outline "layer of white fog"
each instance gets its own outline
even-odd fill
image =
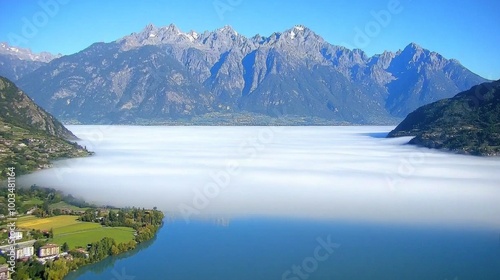
[[[382,138],[392,127],[145,127],[123,126],[69,126],[71,130],[82,139],[81,144],[97,153],[92,157],[59,161],[54,164],[54,168],[37,172],[20,178],[19,184],[52,187],[94,203],[121,206],[157,207],[181,218],[192,219],[209,217],[222,218],[261,216],[339,220],[343,221],[500,227],[500,159],[458,155],[405,145],[409,138],[389,139]]]

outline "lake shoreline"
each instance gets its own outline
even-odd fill
[[[15,241],[13,247],[23,249],[15,253],[13,261],[14,272],[11,272],[12,279],[23,279],[27,276],[54,279],[61,279],[71,271],[77,270],[86,265],[96,263],[110,256],[117,255],[134,250],[140,244],[155,238],[158,231],[163,225],[164,214],[156,209],[134,208],[119,208],[107,206],[96,206],[54,189],[33,186],[19,188],[15,190],[17,213],[22,213],[9,218],[10,225],[14,221],[15,229],[11,229],[9,236],[3,236],[4,240]],[[2,197],[7,196],[9,189],[1,189]],[[2,259],[7,258],[5,253],[7,249],[3,249]],[[13,233],[20,237],[14,240]],[[2,228],[9,225],[2,223]]]

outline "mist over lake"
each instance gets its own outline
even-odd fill
[[[156,207],[166,212],[165,224],[154,241],[126,255],[107,258],[104,262],[91,265],[70,274],[66,279],[117,279],[124,276],[142,279],[205,279],[209,280],[232,279],[361,279],[497,279],[499,274],[500,250],[500,204],[500,159],[466,156],[407,145],[410,138],[384,138],[393,127],[236,127],[68,126],[80,139],[80,143],[96,153],[91,157],[56,161],[53,168],[19,177],[19,184],[52,187],[94,203],[118,206]]]
[[[253,217],[295,218],[338,221],[414,225],[462,226],[500,228],[500,159],[459,155],[406,145],[409,138],[389,139],[383,138],[393,127],[169,127],[109,126],[68,126],[81,139],[80,143],[96,153],[93,157],[56,161],[53,168],[22,176],[19,180],[20,184],[28,185],[33,184],[56,188],[91,202],[121,206],[157,207],[171,215],[187,221],[206,218],[223,218],[227,219]]]

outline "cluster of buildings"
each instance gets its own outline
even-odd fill
[[[55,258],[67,256],[68,254],[63,252],[62,254],[60,251],[60,246],[56,244],[47,244],[39,248],[36,254],[38,261],[43,264],[49,260],[55,259]],[[29,241],[21,242],[14,245],[15,260],[25,261],[35,256],[35,249],[33,245],[37,240],[31,240]],[[9,279],[9,266],[5,264],[0,266],[0,280],[5,279]],[[1,254],[6,255],[11,248],[11,245],[5,245],[0,247]]]
[[[15,260],[26,261],[35,256],[37,257],[37,260],[43,264],[47,262],[48,260],[52,260],[61,257],[71,257],[67,252],[61,252],[60,246],[56,244],[47,244],[39,248],[37,252],[35,252],[34,244],[37,240],[29,240],[27,241],[22,241],[11,245],[11,244],[0,246],[0,253],[6,257],[8,253],[12,254],[10,250],[14,249],[14,254]],[[9,266],[5,264],[0,266],[0,280],[5,279],[9,279]],[[23,239],[23,232],[17,231],[10,234],[9,239],[12,239],[16,241],[19,241]]]
[[[15,255],[16,260],[26,260],[34,256],[35,256],[35,250],[33,245],[37,240],[31,240],[29,241],[21,242],[14,245]],[[56,244],[46,244],[40,248],[36,254],[39,259],[45,259],[45,260],[57,257],[61,254],[60,250],[60,246]],[[0,253],[5,254],[11,249],[11,245],[0,246]]]

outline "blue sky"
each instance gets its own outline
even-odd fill
[[[248,36],[259,34],[267,36],[276,31],[283,31],[297,24],[306,25],[331,43],[361,49],[372,55],[386,50],[397,51],[413,41],[423,47],[440,53],[448,58],[455,58],[474,72],[490,79],[500,79],[500,15],[500,2],[495,0],[456,0],[452,1],[410,0],[373,0],[369,1],[329,0],[308,1],[290,0],[284,1],[262,0],[185,0],[141,1],[109,0],[105,1],[91,0],[42,0],[34,1],[0,0],[0,40],[17,46],[30,48],[35,52],[46,51],[65,54],[75,53],[98,41],[108,42],[141,30],[149,23],[162,26],[174,23],[183,31],[195,30],[199,32],[216,29],[228,24],[241,34]]]

